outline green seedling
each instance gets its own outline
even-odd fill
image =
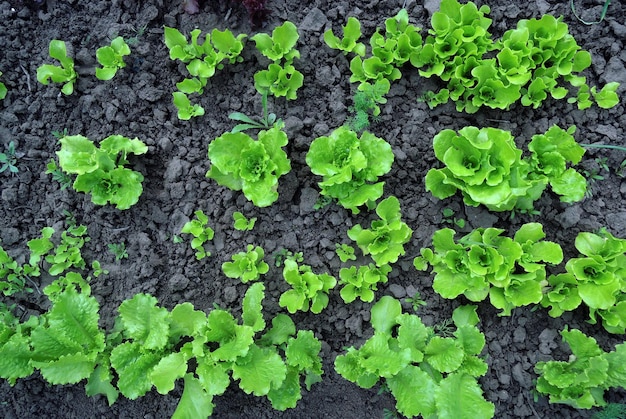
[[[250,38],[255,41],[257,49],[266,57],[273,61],[269,65],[267,70],[262,70],[254,74],[255,87],[259,93],[264,94],[272,93],[276,97],[286,97],[287,100],[294,100],[297,96],[296,92],[303,84],[304,75],[293,66],[293,60],[300,57],[300,53],[295,47],[299,37],[297,27],[291,22],[287,21],[282,25],[275,28],[271,37],[268,34],[260,33]]]
[[[231,120],[242,122],[241,124],[237,124],[230,132],[233,133],[241,132],[250,129],[269,129],[274,126],[282,124],[282,120],[277,118],[275,113],[268,113],[267,102],[267,91],[262,93],[262,104],[263,116],[259,118],[254,119],[241,112],[234,112],[228,115]]]
[[[442,211],[443,220],[441,220],[445,223],[454,225],[462,229],[465,225],[465,220],[463,219],[458,219],[453,215],[455,215],[453,210],[449,208],[444,208]]]
[[[494,128],[464,127],[457,134],[452,130],[443,130],[433,138],[433,147],[437,158],[447,166],[442,169],[430,169],[425,178],[426,189],[441,199],[451,196],[459,189],[462,193],[466,204],[472,206],[484,205],[492,211],[532,210],[534,201],[538,200],[548,184],[563,202],[577,202],[583,199],[587,185],[585,178],[573,168],[567,165],[579,163],[585,151],[573,138],[575,126],[565,130],[553,125],[545,134],[534,135],[528,147],[531,153],[529,157],[522,158],[522,150],[518,149],[510,132]]]
[[[314,211],[315,210],[319,210],[328,206],[333,202],[333,198],[332,198],[328,196],[320,195],[313,206]]]
[[[416,314],[403,313],[400,302],[389,296],[383,296],[371,309],[370,321],[375,333],[359,348],[350,347],[335,359],[335,369],[341,376],[363,388],[370,389],[382,379],[396,401],[396,410],[405,417],[437,417],[486,419],[494,416],[495,406],[484,398],[477,378],[487,373],[488,365],[480,355],[485,345],[485,337],[477,326],[479,320],[475,306],[464,305],[455,309],[452,315],[455,329],[451,337],[443,337],[435,335],[432,327],[426,326]],[[426,397],[415,397],[416,394],[429,395]]]
[[[614,351],[606,352],[600,347],[595,339],[576,329],[567,330],[567,327],[561,331],[561,335],[573,354],[568,361],[541,361],[536,364],[535,369],[539,376],[536,382],[536,388],[539,393],[549,396],[550,403],[559,403],[566,404],[578,409],[589,409],[593,407],[606,405],[604,398],[605,391],[611,388],[626,388],[626,344],[622,343],[615,346]]]
[[[60,167],[65,173],[77,175],[72,187],[78,192],[90,193],[92,203],[97,205],[114,204],[118,209],[125,210],[136,204],[143,191],[142,182],[144,178],[141,173],[124,167],[129,163],[127,159],[130,154],[141,155],[147,152],[148,148],[143,142],[136,138],[132,139],[118,135],[111,135],[101,141],[98,147],[89,139],[81,135],[63,136],[59,141],[62,147],[57,153]]]
[[[310,311],[315,314],[319,314],[328,304],[329,300],[328,292],[337,284],[336,278],[328,274],[317,274],[313,273],[310,266],[306,265],[299,265],[294,260],[286,259],[284,263],[283,276],[286,282],[293,288],[281,294],[279,301],[279,306],[286,307],[289,312],[293,314],[297,311]]]
[[[547,265],[558,265],[563,259],[563,252],[559,244],[544,240],[543,226],[538,223],[528,223],[521,226],[512,239],[501,236],[504,230],[493,228],[478,228],[458,240],[454,239],[455,231],[449,228],[436,231],[433,236],[433,248],[421,248],[421,257],[414,258],[414,266],[419,270],[426,270],[430,264],[436,274],[432,285],[434,290],[444,298],[453,299],[462,294],[471,301],[478,302],[488,298],[493,306],[501,310],[500,316],[509,316],[514,308],[538,303],[542,301],[544,288],[548,283],[546,269]]]
[[[8,91],[5,84],[2,82],[0,82],[0,100],[4,99],[6,96]],[[0,72],[0,76],[4,73]]]
[[[391,196],[379,202],[376,208],[376,213],[381,219],[371,221],[371,229],[364,229],[359,223],[348,230],[347,235],[356,242],[358,246],[365,255],[370,254],[377,266],[381,267],[390,263],[395,263],[401,255],[405,254],[404,246],[411,238],[413,231],[407,224],[401,221],[400,203],[396,197]]]
[[[343,38],[340,38],[333,34],[332,28],[325,31],[323,36],[325,42],[330,48],[340,50],[346,55],[349,53],[353,53],[362,57],[365,55],[366,49],[365,44],[358,42],[361,37],[361,25],[358,19],[353,17],[349,17],[345,26],[342,28],[343,32]]]
[[[110,46],[105,46],[97,49],[96,54],[97,59],[102,67],[95,69],[95,74],[98,79],[106,81],[111,79],[116,75],[117,70],[125,67],[124,56],[130,55],[130,48],[124,39],[120,36],[113,39]]]
[[[416,291],[414,295],[410,297],[405,298],[405,301],[411,304],[413,311],[417,313],[419,311],[420,307],[426,306],[427,304],[422,298],[420,292]]]
[[[111,243],[107,245],[108,248],[110,253],[112,253],[115,257],[115,261],[119,261],[123,259],[127,259],[129,255],[128,254],[126,248],[125,243],[121,242],[122,243]]]
[[[61,63],[61,67],[49,64],[44,64],[37,68],[37,80],[44,85],[48,85],[51,81],[55,83],[62,83],[61,92],[66,95],[71,95],[74,90],[74,84],[77,78],[77,74],[74,68],[74,62],[73,58],[67,56],[66,45],[64,41],[58,40],[51,40],[49,46],[49,56],[56,59]]]
[[[254,81],[256,90],[262,94],[272,93],[276,97],[284,97],[288,100],[295,100],[297,97],[297,91],[303,84],[304,77],[302,73],[296,69],[293,65],[288,65],[282,66],[278,64],[272,63],[267,70],[262,70],[254,74]]]
[[[232,262],[226,262],[222,264],[222,270],[227,277],[232,278],[238,278],[244,283],[257,280],[269,271],[269,266],[263,259],[265,255],[263,248],[259,246],[255,246],[248,244],[246,252],[240,252],[232,256]]]
[[[15,149],[15,145],[13,141],[10,141],[7,148],[5,152],[0,153],[0,174],[8,169],[11,174],[15,174],[19,172],[17,165],[18,156]]]
[[[357,267],[352,265],[350,268],[342,268],[340,271],[340,279],[339,284],[343,286],[340,292],[341,297],[347,305],[358,298],[364,302],[372,302],[375,297],[374,291],[377,291],[377,285],[387,283],[389,273],[392,269],[389,265],[385,265],[378,267],[371,263]]]
[[[55,138],[60,140],[62,138],[66,136],[68,136],[68,130],[67,128],[63,128],[63,130],[59,131],[52,131],[51,134]]]
[[[205,112],[204,108],[198,104],[191,104],[191,102],[186,94],[182,92],[173,92],[173,103],[179,112],[177,114],[179,119],[184,120],[189,120],[193,117],[202,116]]]
[[[274,263],[276,267],[281,267],[286,260],[291,260],[297,263],[303,262],[303,252],[296,252],[294,253],[286,249],[282,248],[273,254]]]
[[[335,251],[341,261],[345,263],[349,260],[356,260],[355,249],[351,246],[347,244],[343,243],[335,243]]]
[[[61,190],[64,190],[68,188],[72,185],[72,179],[70,175],[64,172],[58,167],[56,162],[52,159],[47,165],[47,169],[44,173],[52,175],[52,179],[56,181],[60,184]]]
[[[137,28],[137,29],[133,28],[132,30],[135,34],[135,35],[126,39],[126,41],[127,45],[134,47],[138,45],[139,43],[139,38],[140,38],[144,35],[147,28],[147,24],[143,26]]]
[[[196,219],[191,220],[184,225],[180,233],[190,234],[194,237],[191,242],[192,249],[196,250],[196,259],[200,260],[212,254],[205,248],[205,243],[213,239],[214,235],[214,230],[208,225],[208,218],[201,209],[194,212]]]
[[[234,229],[241,231],[249,231],[253,229],[257,218],[255,217],[248,219],[240,212],[236,210],[233,214],[234,224]]]

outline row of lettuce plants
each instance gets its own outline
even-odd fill
[[[214,396],[222,395],[233,377],[245,392],[267,397],[278,411],[293,407],[301,396],[301,380],[307,388],[321,379],[320,343],[310,331],[297,331],[288,315],[278,314],[268,329],[261,313],[264,284],[251,283],[243,300],[241,321],[219,307],[206,314],[183,302],[169,312],[150,295],[138,294],[120,305],[115,327],[108,332],[99,327],[99,305],[82,274],[68,271],[44,290],[51,300],[51,310],[22,322],[5,309],[0,336],[0,375],[12,384],[38,370],[50,384],[75,383],[87,378],[87,395],[104,394],[112,404],[120,394],[134,400],[153,388],[167,395],[181,378],[185,388],[174,417],[204,417],[211,414]],[[439,76],[448,86],[425,97],[431,107],[453,100],[460,111],[475,112],[483,106],[505,109],[519,100],[524,105],[538,107],[548,96],[562,100],[570,91],[557,83],[563,80],[579,90],[570,100],[583,109],[591,105],[591,96],[602,109],[617,104],[616,83],[608,83],[603,89],[589,88],[580,72],[589,66],[592,57],[578,46],[563,22],[550,16],[523,21],[494,43],[489,34],[488,7],[443,0],[425,40],[403,9],[370,38],[371,57],[361,42],[360,22],[349,17],[342,39],[327,31],[323,38],[330,47],[356,54],[349,66],[367,110],[377,116],[393,81],[401,77],[400,67],[410,62],[424,77]],[[626,268],[626,242],[607,233],[580,233],[575,244],[583,257],[568,260],[565,273],[547,276],[546,266],[561,263],[563,255],[560,245],[546,240],[540,223],[525,224],[512,239],[501,236],[503,230],[481,227],[455,242],[453,229],[438,230],[433,238],[434,250],[425,248],[413,262],[419,270],[431,265],[436,273],[433,288],[446,299],[464,295],[475,303],[487,298],[507,316],[516,307],[535,303],[551,308],[550,315],[556,316],[586,303],[593,323],[599,315],[606,330],[622,334],[626,328]],[[335,360],[335,369],[347,379],[369,389],[383,377],[402,414],[444,417],[493,417],[494,405],[484,399],[477,378],[485,374],[488,365],[480,358],[485,343],[474,307],[460,306],[452,316],[456,329],[451,336],[439,336],[416,315],[402,314],[399,301],[383,296],[372,308],[371,321],[375,333],[360,349],[350,348]],[[295,257],[284,260],[283,277],[292,288],[281,295],[279,305],[293,314],[298,311],[320,312],[328,305],[330,289],[343,284],[340,295],[347,304],[357,299],[370,303],[412,236],[411,228],[401,220],[400,201],[392,196],[384,198],[382,176],[390,171],[393,161],[392,145],[373,134],[344,126],[314,140],[305,158],[312,172],[321,178],[321,194],[357,214],[365,207],[380,216],[367,229],[357,224],[346,233],[374,263],[340,269],[339,281],[329,273],[317,274]],[[468,206],[482,204],[495,211],[530,210],[548,184],[566,203],[582,200],[587,186],[584,177],[567,165],[579,163],[585,150],[573,140],[574,129],[553,128],[533,138],[528,147],[531,156],[523,158],[509,131],[468,126],[457,133],[446,129],[434,138],[435,156],[447,167],[428,171],[425,187],[440,199],[461,191]],[[245,123],[211,141],[207,152],[212,165],[206,176],[231,189],[240,191],[259,208],[277,201],[278,179],[291,170],[283,123],[267,111],[267,94],[294,100],[304,77],[292,64],[300,55],[295,46],[299,38],[296,26],[287,21],[271,33],[252,36],[260,53],[271,61],[268,68],[254,75],[255,86],[263,97],[264,114],[261,124],[242,114],[231,118]],[[98,145],[79,134],[60,138],[59,164],[64,172],[77,175],[73,189],[91,194],[93,203],[127,209],[139,200],[143,175],[125,167],[128,155],[148,152],[142,141],[112,134]],[[553,361],[537,364],[539,392],[550,395],[551,400],[585,408],[603,404],[602,390],[626,384],[621,369],[611,367],[623,359],[621,346],[607,355],[577,330],[562,334],[578,359],[564,363]],[[191,31],[191,42],[175,28],[165,28],[165,42],[172,58],[184,62],[191,77],[178,83],[174,98],[181,120],[204,114],[200,105],[192,105],[187,95],[202,92],[223,61],[241,62],[245,36],[214,30],[200,43],[200,30]],[[2,291],[8,296],[24,288],[31,275],[37,277],[42,256],[54,247],[49,240],[54,231],[43,229],[41,238],[29,242],[33,257],[21,267],[4,251],[0,252]],[[221,266],[225,275],[248,284],[270,271],[262,247],[251,245]],[[64,83],[64,93],[71,94],[76,76],[62,40],[50,43],[50,53],[63,67],[42,66],[40,80]],[[193,235],[192,244],[198,260],[211,255],[205,244],[214,237],[206,216],[200,209],[181,232]],[[110,79],[124,64],[123,57],[130,52],[123,40],[96,52],[103,68],[95,70],[97,78]],[[64,265],[67,252],[59,251],[63,256],[45,256],[52,275],[59,275],[73,265]],[[355,251],[346,245],[337,247],[347,262]],[[572,390],[576,374],[594,375]],[[245,231],[254,227],[241,213],[238,226]],[[256,141],[243,131],[260,127]],[[102,271],[96,262],[93,276]]]

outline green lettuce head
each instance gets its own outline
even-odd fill
[[[538,180],[531,182],[526,179],[529,165],[521,160],[521,150],[517,149],[510,132],[492,128],[478,128],[469,126],[460,130],[458,135],[452,130],[444,130],[434,137],[434,149],[436,157],[447,166],[442,169],[431,169],[426,176],[426,189],[442,200],[452,195],[458,190],[462,190],[466,204],[473,206],[482,204],[495,211],[511,210],[519,204],[518,199],[527,196],[532,199],[530,203],[539,197],[545,186],[545,182]]]
[[[268,206],[278,199],[278,178],[291,170],[290,162],[286,154],[282,149],[288,142],[286,134],[277,126],[259,133],[257,142],[243,132],[233,133],[226,133],[212,141],[209,147],[208,155],[212,165],[206,176],[215,180],[220,184],[234,190],[242,190],[245,196],[257,206],[262,207]]]

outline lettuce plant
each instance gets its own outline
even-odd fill
[[[561,196],[562,202],[575,202],[583,199],[586,191],[586,179],[573,169],[566,167],[568,163],[577,164],[581,159],[585,150],[576,143],[572,135],[576,127],[565,130],[553,125],[545,134],[535,135],[529,145],[530,157],[522,158],[522,151],[516,147],[512,135],[508,131],[492,128],[464,127],[457,133],[452,130],[443,130],[434,137],[433,144],[435,156],[447,166],[442,169],[430,169],[425,178],[426,189],[442,200],[461,190],[466,204],[472,206],[484,205],[492,211],[506,211],[515,209],[528,210],[533,209],[533,202],[539,198],[548,184],[555,193]]]
[[[626,287],[626,239],[617,238],[604,229],[598,233],[580,232],[575,241],[575,245],[581,256],[567,260],[565,267],[567,272],[552,276],[548,280],[549,286],[541,303],[545,307],[551,307],[549,314],[554,317],[558,317],[564,312],[573,310],[583,303],[589,308],[590,322],[595,325],[598,315],[604,328],[611,333],[621,334],[626,333],[626,295],[623,291]]]
[[[315,274],[309,265],[300,265],[295,261],[287,258],[284,262],[283,276],[285,280],[293,288],[281,294],[279,301],[279,305],[286,308],[292,314],[299,310],[305,312],[310,310],[313,314],[319,314],[328,304],[329,300],[328,293],[337,283],[336,278],[328,274]]]
[[[505,230],[493,228],[478,228],[456,241],[454,239],[455,231],[447,228],[436,231],[433,236],[433,248],[421,248],[421,257],[415,258],[414,264],[417,269],[424,270],[430,265],[436,274],[433,283],[433,289],[444,298],[453,299],[462,294],[471,301],[477,302],[489,298],[492,305],[503,311],[498,315],[509,316],[513,308],[541,302],[543,298],[543,288],[547,285],[546,276],[546,264],[556,265],[563,260],[562,248],[556,243],[544,240],[545,235],[541,223],[528,223],[521,226],[512,239],[501,235]]]
[[[280,26],[276,27],[273,31],[271,36],[265,33],[259,33],[250,38],[255,41],[256,47],[259,51],[263,55],[272,61],[269,65],[267,70],[262,70],[254,74],[255,89],[260,93],[265,94],[271,93],[277,97],[286,97],[287,100],[293,100],[297,98],[297,91],[303,84],[304,75],[293,66],[293,60],[300,57],[300,53],[295,47],[299,37],[297,28],[291,21],[286,21]]]
[[[365,45],[359,41],[362,34],[360,21],[354,17],[348,17],[346,25],[342,28],[343,34],[343,38],[340,38],[335,35],[331,28],[324,32],[323,37],[325,42],[330,48],[340,50],[346,55],[350,52],[362,57],[365,55],[366,49]]]
[[[178,110],[179,119],[187,120],[192,117],[204,115],[204,109],[198,104],[192,105],[186,94],[195,93],[202,94],[207,82],[216,72],[224,67],[223,61],[227,60],[231,64],[243,61],[240,55],[244,46],[243,42],[247,35],[243,34],[236,36],[228,29],[221,31],[215,28],[210,34],[206,34],[203,42],[199,42],[201,30],[196,28],[190,32],[190,41],[177,29],[169,27],[164,27],[164,41],[169,50],[171,59],[183,62],[192,78],[177,83],[178,92],[173,92],[174,104]]]
[[[349,62],[352,75],[349,81],[362,83],[386,79],[393,82],[401,77],[400,67],[411,59],[419,54],[422,48],[422,38],[418,28],[408,22],[409,18],[406,9],[401,9],[396,16],[386,19],[384,35],[378,31],[374,33],[370,39],[371,56],[363,59],[357,55]]]
[[[381,219],[372,221],[370,229],[364,229],[359,223],[349,229],[347,233],[350,239],[354,240],[365,255],[370,254],[376,265],[381,268],[385,265],[396,262],[400,256],[405,254],[404,244],[410,240],[413,232],[411,228],[401,220],[400,204],[396,197],[390,196],[379,203],[376,208],[376,212]]]
[[[288,140],[286,134],[281,130],[282,124],[260,132],[256,141],[243,132],[231,133],[226,133],[212,141],[208,148],[208,156],[211,162],[211,167],[206,176],[215,180],[220,184],[234,190],[242,190],[245,196],[258,207],[265,207],[270,205],[278,199],[278,178],[291,170],[290,161],[282,148],[287,145]]]
[[[205,247],[205,243],[213,239],[214,235],[214,230],[208,225],[208,218],[201,209],[194,212],[196,219],[191,220],[185,224],[181,230],[181,233],[190,234],[194,237],[191,242],[191,246],[196,252],[196,259],[200,260],[212,254]]]
[[[587,336],[577,329],[567,330],[560,331],[563,339],[571,349],[572,355],[568,361],[541,361],[536,364],[535,369],[539,375],[536,386],[538,392],[549,396],[550,403],[559,403],[566,404],[578,409],[589,409],[593,407],[606,405],[604,398],[604,392],[609,389],[617,387],[626,388],[626,343],[616,345],[614,351],[608,352],[602,350],[595,339]]]
[[[260,283],[252,285],[243,297],[241,322],[224,309],[213,309],[209,315],[195,309],[190,303],[177,304],[171,311],[157,305],[157,299],[147,294],[137,294],[120,305],[114,328],[108,333],[99,327],[99,306],[86,281],[77,273],[70,273],[47,287],[44,291],[52,303],[50,310],[39,317],[33,316],[23,323],[6,310],[0,311],[0,376],[14,385],[17,379],[27,377],[37,369],[49,384],[71,384],[86,379],[85,389],[88,396],[103,394],[112,405],[121,394],[130,399],[141,397],[154,387],[161,395],[171,392],[180,378],[184,383],[184,389],[173,418],[205,418],[211,415],[214,406],[213,398],[224,393],[233,378],[246,393],[267,397],[277,411],[293,408],[301,397],[302,380],[307,389],[320,380],[323,373],[320,356],[321,344],[311,331],[297,330],[289,316],[281,314],[272,319],[272,325],[268,329],[261,313],[265,287]]]
[[[199,104],[192,104],[186,93],[181,92],[172,92],[173,99],[173,103],[177,109],[177,115],[179,119],[184,120],[189,120],[193,117],[200,116],[204,115],[205,111],[203,107]]]
[[[26,322],[21,323],[10,315],[0,327],[0,375],[14,385],[17,379],[27,377],[37,368],[45,380],[51,384],[66,384],[77,383],[84,379],[88,379],[100,361],[100,354],[105,349],[105,333],[99,326],[99,304],[91,294],[88,286],[77,289],[74,283],[86,284],[78,273],[70,273],[71,278],[65,282],[66,286],[58,293],[47,293],[52,303],[51,308],[41,316],[31,316]],[[54,282],[49,287],[54,287],[58,285]]]
[[[336,129],[330,135],[316,138],[311,144],[305,160],[313,173],[323,177],[323,181],[318,183],[322,195],[337,199],[344,208],[350,209],[354,215],[360,212],[359,207],[365,205],[372,206],[375,201],[382,196],[384,182],[377,182],[378,177],[388,173],[394,160],[394,156],[390,145],[383,139],[379,138],[368,132],[363,132],[359,138],[355,132],[344,126]]]
[[[6,85],[2,82],[0,82],[0,100],[3,100],[6,96],[8,91]],[[2,72],[0,72],[0,77],[2,74]]]
[[[226,262],[222,264],[222,270],[227,277],[232,278],[240,278],[243,283],[257,280],[269,271],[269,266],[263,259],[265,255],[263,248],[249,244],[245,252],[240,252],[232,256],[232,262]]]
[[[111,41],[111,45],[102,47],[97,49],[96,54],[97,59],[102,67],[96,68],[95,73],[96,77],[101,80],[109,80],[113,78],[118,70],[125,67],[124,57],[130,54],[130,48],[122,37],[119,36]]]
[[[66,95],[71,95],[74,90],[74,84],[78,76],[74,68],[74,60],[67,55],[66,45],[64,41],[58,40],[51,40],[49,46],[49,53],[50,57],[56,59],[60,62],[61,66],[57,66],[49,64],[43,64],[37,68],[37,80],[44,85],[48,85],[51,81],[55,83],[62,83],[61,92]]]
[[[85,270],[88,266],[82,255],[83,245],[91,239],[87,234],[87,227],[83,225],[70,225],[67,229],[61,232],[61,237],[57,244],[52,240],[55,230],[51,227],[43,227],[39,238],[31,239],[27,243],[30,253],[28,260],[24,264],[19,264],[0,245],[0,292],[8,296],[24,291],[33,292],[30,288],[26,287],[26,282],[32,282],[32,278],[41,276],[41,261],[47,262],[46,271],[50,276],[57,276],[72,270]],[[98,277],[101,273],[108,273],[101,269],[99,262],[94,260],[91,265],[93,276]]]
[[[358,298],[364,302],[372,302],[375,296],[374,291],[377,291],[377,285],[387,283],[389,273],[392,269],[389,265],[385,265],[378,267],[371,263],[357,267],[353,266],[341,269],[339,274],[340,278],[339,284],[343,285],[340,294],[345,303],[349,304]]]
[[[128,162],[127,158],[129,154],[141,155],[146,153],[148,149],[146,145],[138,139],[131,139],[118,135],[111,135],[101,141],[98,147],[89,139],[81,135],[64,136],[60,139],[61,149],[56,152],[59,159],[59,165],[64,172],[77,175],[72,187],[79,192],[90,193],[92,202],[97,205],[114,204],[117,208],[122,210],[127,209],[136,204],[143,190],[142,185],[143,177],[141,173],[124,167]]]
[[[335,253],[337,254],[341,261],[345,263],[349,260],[356,260],[355,249],[351,246],[347,244],[343,243],[335,243]]]
[[[358,350],[350,346],[345,354],[337,356],[335,360],[335,369],[341,376],[363,388],[371,388],[382,378],[396,400],[396,409],[403,415],[409,417],[415,416],[462,419],[493,418],[495,406],[484,399],[477,378],[485,374],[487,370],[487,363],[479,356],[485,345],[485,337],[476,326],[479,321],[475,306],[459,306],[453,313],[452,319],[456,328],[451,337],[438,336],[432,327],[425,326],[417,315],[403,314],[400,302],[389,296],[384,296],[371,308],[371,323],[375,332]]]
[[[249,231],[253,229],[257,219],[257,217],[253,217],[250,219],[246,218],[241,212],[237,211],[233,212],[234,226],[235,229],[241,231]]]
[[[522,105],[537,108],[549,97],[563,100],[570,92],[568,85],[576,89],[575,96],[568,98],[568,102],[577,103],[580,110],[592,106],[592,96],[600,107],[609,108],[618,104],[617,83],[609,83],[598,92],[596,87],[589,88],[585,77],[580,75],[591,63],[591,55],[580,47],[568,31],[567,25],[559,18],[544,14],[540,19],[520,20],[516,28],[506,31],[500,40],[494,41],[488,31],[492,20],[486,17],[489,11],[489,6],[478,7],[472,2],[462,5],[456,0],[443,0],[439,11],[433,14],[429,33],[420,52],[411,56],[411,62],[424,77],[436,76],[448,84],[438,92],[428,92],[424,98],[431,108],[451,100],[455,101],[457,110],[474,113],[483,106],[499,109],[507,109],[518,100]]]

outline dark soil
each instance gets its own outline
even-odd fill
[[[138,292],[154,294],[167,309],[187,300],[207,313],[215,304],[238,312],[246,286],[221,274],[221,264],[250,243],[263,246],[268,257],[281,248],[303,252],[305,263],[338,276],[341,264],[334,252],[334,243],[350,243],[345,230],[357,223],[370,223],[367,213],[354,216],[335,204],[315,211],[319,179],[311,174],[304,157],[312,140],[344,124],[355,86],[350,84],[347,58],[323,44],[322,35],[326,28],[339,29],[350,15],[360,18],[366,37],[402,7],[402,1],[268,1],[271,14],[262,28],[252,30],[244,7],[226,2],[205,1],[197,15],[184,14],[179,0],[131,1],[48,0],[43,9],[29,8],[27,2],[0,0],[0,71],[10,93],[0,104],[0,152],[12,141],[23,155],[18,162],[19,174],[1,173],[0,239],[4,248],[17,257],[27,254],[26,241],[37,236],[44,225],[63,230],[66,210],[87,227],[92,239],[83,250],[86,260],[99,259],[110,273],[92,281],[93,292],[101,303],[103,326],[110,327],[118,305]],[[406,68],[400,81],[394,82],[379,121],[370,130],[391,143],[396,158],[391,172],[385,176],[385,194],[399,197],[404,219],[415,232],[406,252],[376,296],[392,295],[401,300],[419,291],[428,305],[418,310],[425,323],[432,325],[450,317],[453,309],[466,301],[445,301],[431,290],[432,276],[412,269],[412,258],[427,244],[434,230],[444,227],[441,209],[450,208],[472,228],[494,226],[513,232],[528,220],[543,222],[548,239],[562,244],[566,258],[577,256],[573,240],[580,231],[593,231],[605,225],[616,237],[626,237],[626,181],[617,171],[626,154],[604,150],[589,150],[581,166],[605,177],[591,185],[592,197],[568,206],[547,192],[535,206],[541,215],[515,217],[464,206],[459,195],[442,202],[424,191],[423,177],[436,164],[431,144],[433,136],[443,128],[459,129],[466,125],[489,126],[510,130],[521,144],[555,124],[565,127],[576,124],[578,142],[624,145],[626,118],[623,103],[608,111],[595,107],[582,111],[564,101],[548,101],[537,110],[519,105],[507,111],[484,110],[472,115],[457,113],[452,105],[431,109],[417,101],[425,83],[415,70]],[[296,101],[270,100],[270,108],[286,122],[292,171],[280,179],[279,200],[269,208],[256,208],[239,192],[229,191],[204,176],[209,167],[206,148],[212,139],[233,128],[227,114],[234,111],[260,115],[260,103],[251,76],[266,65],[250,41],[244,52],[245,62],[219,70],[200,100],[207,114],[188,122],[178,120],[170,95],[185,73],[183,67],[170,60],[163,39],[163,25],[175,27],[186,33],[196,27],[206,31],[228,28],[239,34],[267,31],[289,19],[299,27],[301,60],[295,62],[306,78]],[[544,309],[520,308],[510,317],[500,317],[486,301],[478,309],[487,342],[488,374],[480,379],[486,398],[496,404],[496,417],[585,418],[592,414],[562,405],[549,405],[545,397],[534,397],[535,362],[552,358],[567,359],[568,353],[558,334],[567,324],[595,337],[606,351],[622,340],[597,325],[589,325],[584,308],[553,320]],[[296,409],[280,412],[273,410],[266,399],[246,395],[234,384],[216,401],[215,418],[382,418],[384,409],[394,409],[394,399],[387,393],[361,389],[334,373],[333,360],[349,345],[359,346],[373,333],[368,321],[370,304],[344,304],[336,288],[327,309],[317,316],[309,313],[293,315],[298,328],[309,329],[323,342],[324,380],[304,394]],[[126,211],[92,205],[88,196],[60,188],[44,171],[59,145],[50,132],[64,130],[98,140],[112,134],[137,137],[150,146],[148,154],[132,160],[132,167],[145,175],[144,192],[138,204]],[[7,418],[57,417],[70,418],[160,418],[172,415],[182,391],[182,383],[166,397],[153,391],[133,402],[122,397],[110,408],[103,397],[88,398],[82,385],[50,386],[37,374],[12,386],[0,383],[0,416]],[[562,16],[580,45],[592,53],[593,65],[586,73],[590,85],[612,81],[626,82],[625,5],[612,1],[605,22],[589,27],[575,20],[565,0],[532,0],[528,2],[493,0],[489,3],[495,38],[524,18],[540,17],[544,12]],[[56,86],[43,86],[36,81],[36,67],[49,61],[48,44],[51,39],[65,40],[81,75],[73,95],[63,97]],[[145,31],[127,59],[128,66],[107,83],[94,78],[95,50],[119,34],[128,38],[145,25]],[[206,212],[216,233],[211,257],[197,262],[187,240],[178,245],[171,241],[198,208]],[[277,267],[264,277],[266,320],[281,311],[277,298],[287,287]],[[426,28],[437,1],[416,2],[407,1],[412,22]],[[259,219],[253,232],[243,233],[233,230],[232,213],[237,210]],[[106,244],[125,242],[130,257],[116,263]],[[583,1],[591,21],[604,1]],[[607,400],[626,403],[625,390],[607,391]],[[24,298],[46,309],[46,299],[36,293]],[[597,166],[596,158],[607,158],[608,172]]]

